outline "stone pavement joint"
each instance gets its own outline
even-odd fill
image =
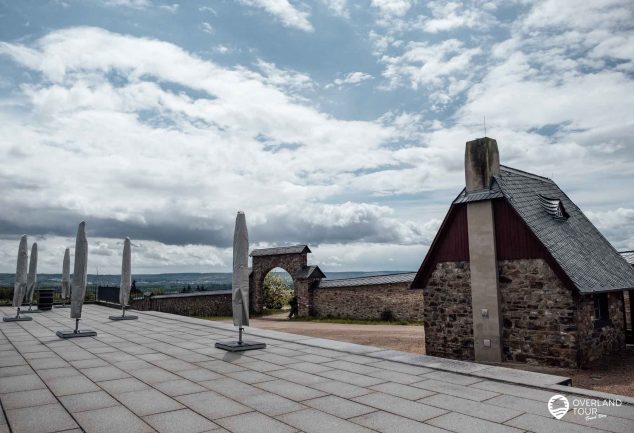
[[[565,378],[479,364],[443,359],[324,339],[249,328],[246,333],[267,344],[268,349],[233,355],[213,347],[216,341],[236,337],[233,325],[156,312],[138,312],[139,320],[132,322],[114,322],[107,319],[113,310],[102,306],[86,304],[81,325],[98,331],[97,337],[66,341],[56,338],[55,331],[69,327],[68,311],[55,310],[34,316],[31,322],[1,322],[0,327],[0,433],[50,433],[62,431],[82,431],[91,433],[128,432],[240,433],[257,432],[355,433],[466,432],[599,432],[628,433],[634,430],[634,400],[623,397],[624,406],[603,409],[607,417],[588,421],[571,413],[557,421],[547,412],[547,400],[554,394],[608,398],[615,396],[559,385]],[[13,309],[1,307],[0,315],[13,315]]]

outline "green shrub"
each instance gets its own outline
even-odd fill
[[[395,319],[394,313],[391,310],[386,308],[387,309],[384,309],[380,316],[382,321],[394,321]]]
[[[287,305],[293,296],[293,290],[283,278],[274,274],[270,273],[266,275],[264,282],[264,305],[266,309],[280,309]]]

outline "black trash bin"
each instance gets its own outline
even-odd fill
[[[53,289],[39,289],[38,292],[39,296],[38,297],[38,309],[43,311],[47,311],[52,309],[53,305]]]

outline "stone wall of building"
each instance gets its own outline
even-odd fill
[[[498,262],[499,284],[501,296],[501,311],[503,323],[503,352],[505,360],[517,362],[565,367],[575,367],[577,362],[577,329],[575,311],[575,299],[572,291],[563,284],[544,259],[524,259]]]
[[[265,276],[272,270],[278,267],[284,270],[292,276],[295,284],[295,275],[307,265],[307,253],[298,254],[293,252],[292,254],[280,254],[274,255],[256,256],[252,258],[252,271],[250,275],[250,280],[249,307],[251,313],[261,313],[264,309],[264,300],[263,293]],[[299,301],[304,307],[308,304],[307,299],[303,298]],[[307,307],[302,309],[302,313],[307,313]],[[297,286],[293,288],[297,292]]]
[[[316,288],[310,289],[311,316],[341,318],[363,320],[380,320],[384,311],[390,310],[396,320],[423,321],[423,295],[421,290],[410,290],[408,282],[395,284]]]
[[[474,360],[473,329],[473,321],[471,303],[470,270],[468,262],[443,262],[437,264],[423,291],[425,338],[426,355],[469,360]]]
[[[231,297],[232,299],[231,291],[210,291],[208,292],[199,292],[178,294],[146,296],[142,299],[134,300],[130,302],[130,308],[142,311],[156,311],[187,316],[232,316]]]
[[[623,292],[613,292],[607,294],[608,298],[609,320],[605,322],[600,322],[595,319],[594,306],[594,295],[579,296],[577,302],[577,324],[579,331],[579,337],[580,357],[579,361],[582,366],[603,356],[625,349],[625,328],[623,304]]]

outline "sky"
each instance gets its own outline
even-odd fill
[[[634,249],[634,5],[631,0],[556,0],[532,1],[282,0],[0,0],[0,272],[14,272],[19,238],[24,233],[39,244],[40,272],[60,272],[65,247],[73,247],[77,223],[86,219],[89,242],[89,272],[119,273],[124,236],[133,238],[133,271],[141,273],[230,271],[233,224],[237,210],[245,210],[252,248],[301,243],[311,245],[310,262],[326,271],[417,270],[451,202],[464,186],[464,143],[485,134],[497,140],[502,164],[550,177],[570,196],[618,250]]]

